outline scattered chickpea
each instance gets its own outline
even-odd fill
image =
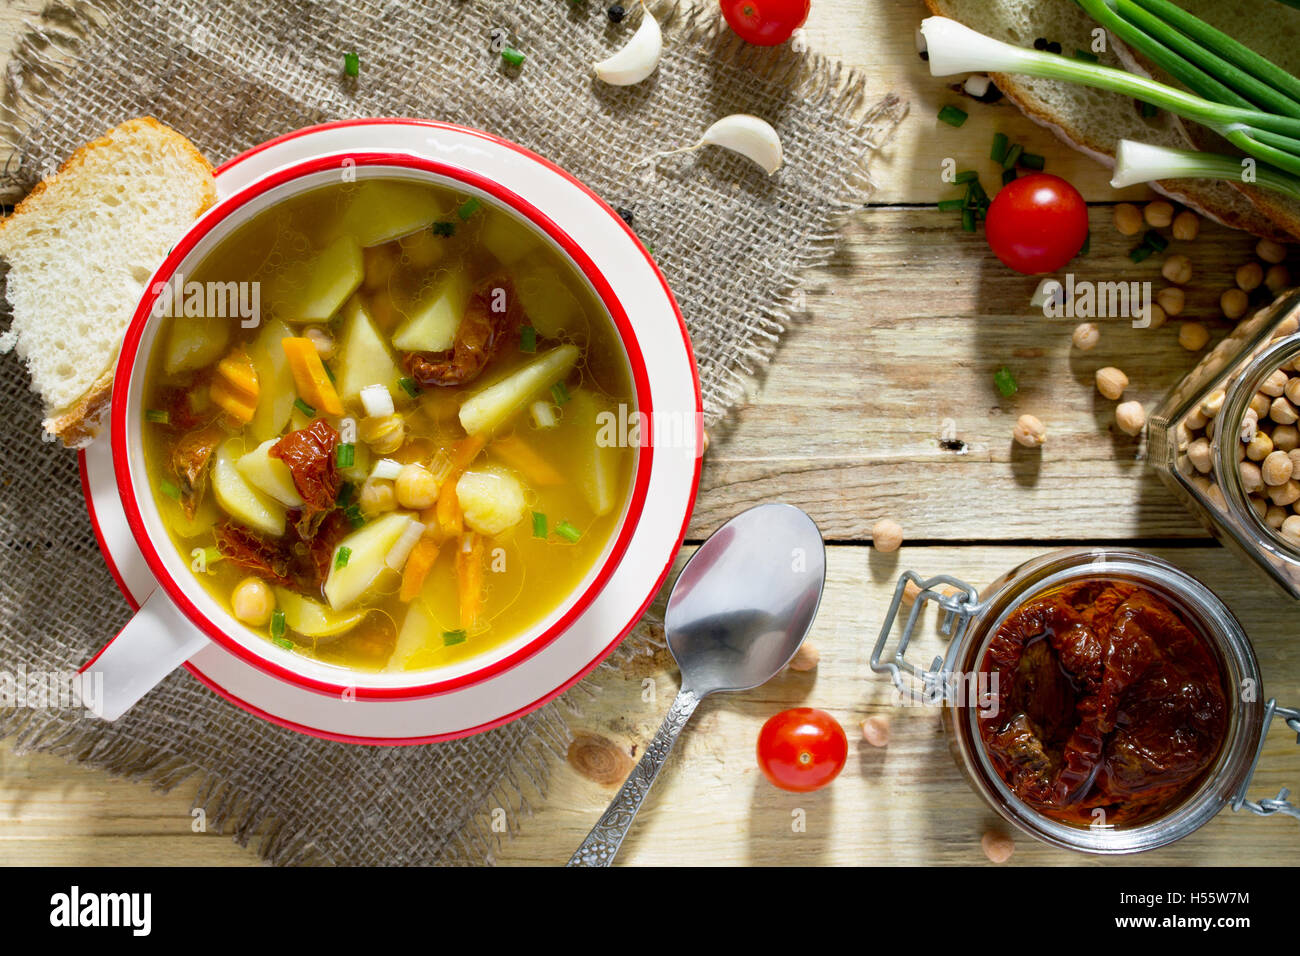
[[[1238,288],[1231,288],[1223,292],[1220,298],[1220,307],[1225,317],[1235,321],[1245,315],[1249,305],[1249,299],[1246,292]]]
[[[903,542],[903,529],[899,523],[891,519],[882,519],[873,524],[872,531],[873,546],[882,553],[889,553],[897,551]]]
[[[985,855],[991,862],[1000,864],[1010,859],[1014,852],[1014,842],[1009,836],[997,831],[990,830],[984,833],[981,838],[981,847]]]
[[[1172,223],[1172,234],[1175,239],[1186,241],[1194,240],[1198,237],[1200,220],[1198,216],[1189,210],[1184,210],[1175,216]]]
[[[1266,457],[1260,467],[1261,476],[1265,485],[1270,486],[1278,486],[1283,485],[1292,478],[1293,464],[1289,456],[1285,452],[1275,450]]]
[[[1209,339],[1209,332],[1202,324],[1194,322],[1183,322],[1180,328],[1178,339],[1180,345],[1190,351],[1198,351],[1205,347]]]
[[[1290,285],[1289,273],[1285,266],[1279,265],[1274,265],[1267,270],[1264,282],[1268,290],[1275,295],[1281,292]]]
[[[1129,379],[1120,369],[1113,367],[1104,367],[1096,371],[1095,381],[1098,391],[1106,398],[1112,400],[1118,400],[1129,385]]]
[[[1286,246],[1269,239],[1261,239],[1257,245],[1255,251],[1259,258],[1270,264],[1278,264],[1284,261],[1287,254]]]
[[[263,627],[269,623],[276,604],[272,590],[265,582],[258,578],[249,576],[240,581],[233,591],[231,597],[232,611],[237,619],[254,627]]]
[[[1149,304],[1148,321],[1147,327],[1151,329],[1157,329],[1162,327],[1166,324],[1168,316],[1159,303],[1153,302]]]
[[[1100,336],[1099,328],[1094,323],[1087,322],[1077,325],[1072,335],[1073,345],[1081,351],[1089,351],[1098,344]]]
[[[888,718],[884,716],[874,715],[863,720],[860,725],[860,730],[863,740],[875,747],[884,747],[889,744],[891,737],[891,726]]]
[[[1175,316],[1181,314],[1185,306],[1185,293],[1181,288],[1173,287],[1166,287],[1156,292],[1156,301],[1169,316]]]
[[[1046,436],[1045,426],[1037,417],[1029,414],[1023,414],[1018,418],[1013,430],[1013,439],[1022,446],[1029,448],[1037,448],[1044,444]]]
[[[1184,285],[1191,281],[1193,272],[1190,260],[1187,256],[1180,254],[1174,254],[1167,257],[1161,267],[1161,274],[1169,281],[1179,285]]]
[[[1139,401],[1128,401],[1117,406],[1115,413],[1116,424],[1126,435],[1135,436],[1141,432],[1146,422],[1146,416],[1145,409]]]
[[[1163,200],[1157,200],[1149,203],[1144,208],[1143,215],[1147,224],[1154,228],[1163,228],[1169,226],[1173,219],[1174,207],[1170,202]]]
[[[372,515],[394,510],[396,506],[396,498],[393,481],[371,478],[363,484],[359,499],[359,505],[364,515]]]
[[[1264,277],[1264,271],[1261,265],[1254,261],[1240,265],[1236,271],[1235,278],[1237,287],[1246,292],[1251,292],[1262,284]]]
[[[816,646],[805,640],[798,649],[788,665],[791,671],[804,672],[812,670],[817,667],[820,659],[820,653]]]
[[[1120,234],[1127,236],[1135,235],[1142,230],[1143,215],[1136,205],[1129,203],[1119,203],[1114,210],[1114,221],[1115,227]]]

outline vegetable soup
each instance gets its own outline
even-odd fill
[[[627,360],[609,316],[571,263],[514,214],[483,199],[412,179],[374,178],[316,188],[265,210],[220,243],[171,297],[145,379],[145,451],[150,480],[168,531],[198,578],[240,621],[285,649],[338,665],[371,671],[431,668],[471,657],[519,635],[555,610],[591,571],[621,520],[637,453],[610,423],[629,419],[635,404]],[[260,321],[244,323],[216,305],[213,289],[260,303]]]

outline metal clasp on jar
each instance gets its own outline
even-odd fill
[[[972,620],[983,608],[977,591],[965,582],[945,574],[925,579],[911,570],[904,572],[900,577],[870,659],[871,669],[879,673],[888,673],[901,694],[914,701],[927,704],[940,704],[952,694],[953,663],[961,647]],[[926,670],[906,660],[905,655],[926,601],[934,601],[942,611],[941,632],[950,639],[947,659],[936,656]],[[881,662],[909,584],[919,588],[896,649],[890,661]],[[944,585],[954,588],[956,593],[944,593],[934,589]]]
[[[1275,716],[1283,718],[1289,729],[1297,733],[1297,744],[1300,744],[1300,710],[1278,706],[1275,698],[1271,698],[1266,705],[1258,744],[1248,772],[1230,804],[1234,812],[1244,808],[1258,815],[1265,816],[1281,813],[1300,820],[1300,807],[1289,801],[1290,790],[1282,788],[1276,798],[1266,798],[1257,802],[1247,799],[1247,793],[1262,755],[1270,727]]]

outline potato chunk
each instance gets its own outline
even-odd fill
[[[516,477],[504,469],[488,467],[465,472],[457,482],[456,493],[466,524],[475,531],[488,536],[500,535],[516,526],[523,518],[527,510],[524,489]]]

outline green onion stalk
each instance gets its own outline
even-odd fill
[[[1137,41],[1138,28],[1114,12],[1121,3],[1125,10],[1159,6],[1163,0],[1076,0],[1105,26],[1163,65],[1189,87],[1233,102],[1221,102],[1118,69],[1083,60],[1018,47],[986,36],[946,17],[929,17],[921,25],[932,75],[941,76],[974,72],[1005,72],[1075,83],[1130,96],[1211,128],[1255,159],[1277,169],[1257,167],[1256,183],[1293,195],[1300,184],[1300,100],[1293,98],[1276,75],[1267,85],[1257,74],[1270,72],[1256,67],[1253,76],[1277,95],[1267,105],[1285,105],[1277,96],[1295,104],[1284,113],[1259,108],[1241,89],[1263,99],[1261,91],[1234,74],[1216,80],[1194,63],[1162,43]],[[1205,171],[1181,174],[1242,180],[1242,165],[1232,157],[1220,156],[1201,165]],[[1232,41],[1218,46],[1221,61],[1249,63],[1252,52]],[[1187,162],[1171,158],[1171,170],[1189,169]]]

